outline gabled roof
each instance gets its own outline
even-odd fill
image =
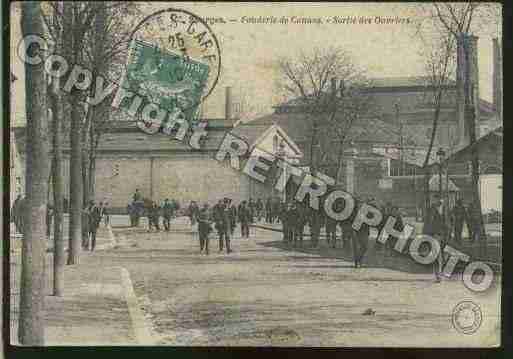
[[[301,113],[286,113],[278,114],[274,113],[269,115],[264,116],[237,126],[238,131],[244,132],[251,136],[258,137],[258,133],[262,133],[269,127],[273,125],[277,125],[297,144],[301,146],[301,143],[311,140],[309,136],[312,129],[312,122],[311,117]],[[399,132],[395,126],[376,118],[361,118],[351,127],[348,139],[359,142],[396,143],[399,141]]]

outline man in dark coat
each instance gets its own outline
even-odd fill
[[[153,201],[149,210],[148,218],[149,222],[149,227],[148,231],[151,231],[152,227],[154,227],[158,233],[160,231],[159,222],[160,212],[160,208],[155,201]]]
[[[454,226],[454,238],[456,243],[461,244],[462,233],[464,221],[467,216],[465,207],[464,207],[461,199],[458,199],[456,202],[454,209],[453,207],[452,218]]]
[[[15,223],[16,230],[22,234],[24,233],[24,220],[23,215],[24,217],[25,199],[20,195],[19,194],[13,204],[13,206],[11,211],[14,223]]]
[[[130,226],[130,227],[134,227],[135,225],[135,208],[134,208],[132,203],[128,203],[127,206],[127,212],[129,216]]]
[[[337,241],[336,235],[337,221],[329,216],[327,216],[326,221],[326,230],[327,244],[330,245],[331,243],[332,248],[336,248],[336,239]]]
[[[435,280],[438,284],[440,281],[440,274],[442,270],[443,260],[443,252],[445,245],[445,238],[446,230],[443,218],[442,203],[439,199],[435,199],[435,200],[429,209],[427,215],[428,219],[423,228],[423,233],[430,236],[436,240],[440,243],[440,252],[437,258],[433,264],[433,271],[435,276]]]
[[[91,246],[89,250],[94,251],[96,243],[96,238],[97,232],[101,219],[101,209],[95,205],[94,201],[91,201],[89,206],[86,210],[86,215],[88,219],[88,236],[90,240]]]
[[[347,219],[343,221],[342,220],[339,224],[342,232],[342,240],[343,244],[342,245],[344,249],[348,250],[352,244],[354,231],[352,227],[352,221],[351,219]]]
[[[163,221],[164,230],[168,232],[170,231],[170,222],[172,215],[173,217],[174,208],[171,202],[166,198],[162,207],[162,211]]]
[[[263,202],[261,198],[257,198],[259,199],[256,201],[255,207],[257,220],[259,222],[261,221],[263,216],[264,206]]]
[[[237,221],[237,209],[234,202],[233,203],[232,199],[228,199],[228,203],[227,203],[229,211],[230,223],[230,234],[232,238],[233,236]]]
[[[290,204],[284,203],[282,207],[280,208],[278,218],[279,216],[282,225],[283,241],[288,244],[292,240],[289,220],[289,216],[288,214],[290,210],[291,209]]]
[[[273,199],[272,208],[272,214],[271,223],[273,223],[279,221],[281,216],[282,211],[285,210],[284,206],[277,197]]]
[[[241,229],[241,237],[245,238],[249,238],[249,225],[251,218],[250,211],[247,205],[247,203],[244,199],[240,205],[238,211],[238,218],[240,223]]]
[[[294,243],[299,242],[301,249],[303,246],[304,230],[307,220],[307,211],[303,203],[297,203],[295,213],[296,217],[292,222],[293,227]]]
[[[265,209],[266,223],[271,224],[272,222],[272,202],[270,197],[268,197],[265,203]]]
[[[214,208],[214,216],[215,226],[218,232],[219,238],[219,252],[222,252],[226,243],[227,253],[231,253],[230,244],[229,229],[230,223],[229,208],[227,208],[227,203],[226,199],[222,200],[222,198]]]
[[[310,208],[309,215],[310,230],[311,240],[311,246],[313,247],[317,247],[319,242],[320,234],[322,226],[322,219],[321,214],[319,210],[311,209]]]
[[[196,202],[197,201],[191,201],[187,211],[187,215],[189,216],[190,220],[191,226],[193,226],[196,224],[198,213],[199,215],[199,208]]]
[[[200,252],[201,254],[205,248],[205,254],[208,255],[209,253],[209,235],[212,230],[211,226],[212,222],[212,215],[208,204],[206,202],[203,207],[200,211],[198,217],[198,228],[200,244]]]
[[[467,225],[469,232],[469,239],[472,241],[477,240],[480,238],[479,227],[480,222],[481,218],[480,219],[481,214],[479,211],[479,206],[474,203],[470,203],[467,210]]]
[[[52,222],[54,213],[54,210],[52,205],[48,204],[47,206],[46,215],[46,233],[47,237],[50,237],[51,231]]]
[[[250,223],[254,223],[254,219],[256,215],[256,204],[251,197],[250,199],[249,197],[248,208],[250,212]]]

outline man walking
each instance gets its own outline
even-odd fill
[[[149,227],[148,232],[150,232],[153,226],[155,228],[158,233],[160,231],[159,222],[160,213],[160,209],[156,202],[154,200],[149,210],[148,221],[149,219]]]
[[[109,203],[107,202],[105,202],[103,207],[102,210],[102,218],[104,219],[104,223],[105,227],[108,227],[110,223],[110,217],[108,207]]]
[[[248,207],[248,208],[250,212],[250,223],[254,223],[254,219],[256,214],[256,205],[252,198],[249,198]]]
[[[331,217],[327,216],[326,223],[326,232],[327,244],[330,245],[331,243],[332,248],[336,248],[336,235],[337,221]]]
[[[271,224],[272,222],[272,204],[271,197],[268,197],[266,201],[265,206],[266,223]]]
[[[281,216],[281,212],[285,209],[284,207],[278,198],[274,198],[272,202],[272,212],[271,223],[277,222],[279,221]]]
[[[219,252],[222,252],[226,243],[227,253],[231,253],[229,238],[229,227],[230,223],[229,214],[229,210],[227,207],[226,197],[223,201],[221,198],[214,208],[214,219],[216,228],[218,232],[219,240]]]
[[[264,206],[263,202],[261,198],[258,198],[258,199],[255,205],[256,211],[257,220],[259,223],[262,219],[263,215]]]
[[[249,230],[250,212],[248,206],[247,208],[247,203],[244,199],[239,207],[238,214],[240,224],[241,228],[241,237],[244,238],[249,238]]]
[[[170,231],[170,221],[173,214],[174,209],[172,205],[169,201],[170,200],[166,198],[162,207],[163,222],[164,230],[168,232]]]
[[[47,204],[46,217],[46,234],[49,239],[51,232],[52,223],[54,212],[53,206],[49,204]]]
[[[88,238],[90,238],[91,247],[90,248],[91,251],[94,251],[96,243],[96,237],[98,228],[101,221],[101,211],[99,207],[95,205],[94,201],[91,201],[89,207],[86,212],[88,219]],[[87,244],[86,247],[87,250]]]
[[[231,237],[233,237],[233,236],[237,221],[237,209],[234,202],[233,203],[232,199],[228,199],[228,203],[227,204],[229,207],[230,226],[229,226]]]
[[[440,251],[437,258],[433,264],[433,270],[435,277],[435,282],[438,283],[441,281],[440,274],[442,270],[443,260],[443,251],[445,247],[445,226],[443,220],[442,206],[442,202],[440,199],[436,198],[434,202],[428,211],[427,221],[424,225],[423,229],[423,233],[430,236],[439,242],[440,246]]]
[[[352,236],[353,244],[353,248],[354,264],[355,268],[362,267],[362,261],[365,254],[367,250],[369,237],[370,233],[370,227],[367,223],[363,223],[359,230],[354,232]]]
[[[209,256],[209,235],[212,230],[211,226],[212,220],[210,210],[208,203],[205,203],[199,213],[198,218],[198,228],[200,244],[200,255],[205,248],[205,254]]]
[[[291,234],[289,218],[289,212],[291,208],[290,203],[284,203],[279,213],[279,217],[282,225],[283,239],[283,241],[287,244],[288,244],[292,241]]]
[[[322,220],[321,215],[319,211],[311,208],[310,213],[310,227],[311,243],[311,247],[313,248],[317,248],[318,246],[320,235],[322,224]]]

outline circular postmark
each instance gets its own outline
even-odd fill
[[[189,11],[175,8],[167,8],[148,15],[134,28],[130,35],[130,47],[123,78],[123,85],[128,91],[137,95],[142,103],[142,111],[137,114],[137,127],[149,134],[160,132],[171,134],[176,124],[186,122],[193,125],[199,121],[200,105],[213,91],[219,79],[221,66],[221,53],[218,40],[209,25],[202,19]]]
[[[186,10],[173,8],[167,8],[150,14],[140,21],[131,33],[130,40],[138,39],[153,45],[163,50],[183,55],[185,59],[195,60],[207,64],[210,69],[207,82],[201,98],[202,101],[211,94],[219,79],[221,68],[221,52],[218,40],[211,28],[206,22],[198,16]]]
[[[475,303],[467,300],[459,302],[454,308],[452,314],[452,323],[455,329],[459,332],[463,334],[469,335],[474,333],[478,330],[482,323],[482,312],[479,306]]]

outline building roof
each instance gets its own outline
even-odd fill
[[[430,80],[428,76],[405,76],[403,77],[392,77],[372,78],[370,79],[371,87],[376,88],[403,87],[410,87],[429,86]],[[448,83],[450,85],[455,85],[455,80],[449,80]]]
[[[200,150],[194,150],[188,145],[187,138],[183,141],[177,140],[173,137],[162,133],[152,134],[146,134],[137,127],[135,121],[112,121],[106,131],[100,138],[98,153],[131,154],[161,153],[163,154],[175,152],[204,151],[214,151],[218,149],[225,135],[232,128],[231,124],[235,121],[226,121],[223,119],[203,119],[208,122],[206,129],[207,135],[203,140]],[[26,130],[25,126],[13,128],[16,138],[17,145],[20,152],[24,152],[26,138],[25,134]],[[62,147],[65,152],[69,150],[69,136],[64,136]]]
[[[491,145],[501,151],[502,151],[503,141],[503,127],[499,127],[491,131],[487,134],[478,139],[475,143],[467,146],[457,151],[447,158],[446,161],[452,161],[456,160],[463,161],[470,160],[471,158],[473,148],[477,147],[478,151],[482,148]]]

